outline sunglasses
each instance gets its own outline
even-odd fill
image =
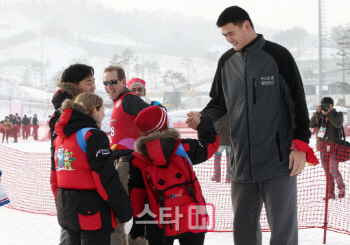
[[[140,88],[135,88],[131,89],[131,92],[137,92],[135,91],[143,92],[144,90],[144,88],[138,87]]]
[[[114,79],[116,80],[107,81],[103,81],[104,86],[108,86],[108,84],[113,85],[117,84],[118,83],[118,79]]]

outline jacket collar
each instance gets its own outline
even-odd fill
[[[80,104],[68,99],[63,102],[61,110],[62,114],[56,124],[55,127],[56,134],[62,138],[68,137],[83,128],[90,127],[94,128],[98,128],[97,123],[97,118],[90,112],[84,107]]]
[[[241,52],[254,52],[255,50],[259,50],[265,45],[266,41],[263,36],[262,34],[258,34],[258,36],[251,42],[245,46],[243,47]]]
[[[65,99],[71,99],[81,93],[78,89],[76,89],[74,85],[72,83],[64,82],[59,81],[57,85],[60,89],[55,93],[53,97],[52,102],[55,108],[55,110],[58,110],[61,106]]]
[[[143,136],[138,139],[135,143],[134,147],[136,152],[146,157],[151,160],[151,162],[155,165],[161,166],[165,166],[169,161],[170,156],[174,153],[177,147],[180,136],[180,132],[175,129],[167,129],[160,132],[156,132],[152,133],[147,136]]]
[[[115,99],[112,101],[115,102],[117,100],[123,95],[128,92],[132,92],[130,90],[125,87],[124,89],[123,87],[123,89],[119,96]]]

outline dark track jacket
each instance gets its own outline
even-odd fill
[[[109,140],[105,133],[98,128],[92,114],[79,104],[68,100],[63,103],[62,108],[64,111],[55,127],[57,137],[54,142],[55,150],[55,161],[51,163],[53,169],[50,180],[53,193],[57,201],[57,211],[59,223],[62,227],[70,228],[76,230],[87,230],[112,229],[116,227],[115,216],[123,223],[131,219],[133,213],[129,198],[119,179],[119,175],[114,166],[114,159],[109,148]]]
[[[302,81],[296,64],[291,54],[283,47],[275,43],[265,40],[261,34],[256,39],[244,47],[241,52],[237,52],[233,48],[224,53],[219,60],[217,69],[210,93],[211,100],[201,113],[210,116],[214,122],[228,113],[231,130],[232,153],[230,157],[229,172],[231,179],[237,182],[248,183],[291,174],[288,167],[291,141],[296,138],[309,144],[310,135],[308,113]]]
[[[175,129],[168,129],[161,132],[155,132],[145,137],[141,137],[135,144],[135,151],[140,154],[141,154],[152,161],[169,161],[169,159],[176,151],[179,141],[181,142],[186,152],[194,165],[204,162],[210,158],[217,150],[219,146],[219,137],[214,128],[211,120],[207,117],[203,117],[197,129],[198,131],[198,139],[181,139],[179,131]],[[148,201],[142,173],[140,169],[134,166],[133,162],[141,159],[133,157],[130,163],[129,176],[129,189],[130,197],[134,213],[134,223],[138,220],[154,220],[151,216],[147,215],[139,218],[137,216],[145,209],[145,205]],[[162,229],[156,224],[146,225],[146,239],[162,239]],[[144,234],[144,226],[141,224],[134,224],[130,234],[133,239]]]

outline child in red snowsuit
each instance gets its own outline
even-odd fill
[[[203,245],[205,236],[205,229],[201,230],[191,230],[188,226],[188,213],[186,212],[187,202],[198,203],[205,203],[199,183],[192,169],[192,164],[197,164],[208,160],[217,150],[219,146],[219,138],[213,126],[212,122],[209,118],[203,117],[198,127],[198,139],[181,139],[179,130],[167,128],[167,112],[156,106],[151,106],[141,111],[134,121],[142,135],[135,144],[135,151],[131,160],[129,174],[129,187],[130,197],[134,213],[134,224],[130,233],[132,239],[143,239],[146,223],[146,238],[150,245],[167,244],[173,244],[175,239],[179,239],[180,244]],[[162,211],[158,206],[178,208],[183,217],[176,225],[174,219],[178,217],[168,217],[166,223],[161,223],[160,218],[150,215],[143,215],[149,205],[151,213],[159,215]],[[166,186],[169,186],[168,190],[161,193],[153,191]],[[182,183],[181,178],[187,178],[183,185],[176,185],[175,182]],[[172,206],[171,202],[177,204]],[[178,225],[178,229],[173,228]]]

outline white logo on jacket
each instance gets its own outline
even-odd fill
[[[98,154],[101,153],[103,155],[107,155],[111,152],[110,151],[109,149],[100,149],[98,152],[97,150],[96,157],[98,157]]]
[[[274,76],[265,76],[267,77],[262,77],[260,78],[261,82],[261,85],[273,85],[274,83]]]
[[[119,104],[120,106],[121,100],[118,100],[116,103],[115,108],[118,108]]]

